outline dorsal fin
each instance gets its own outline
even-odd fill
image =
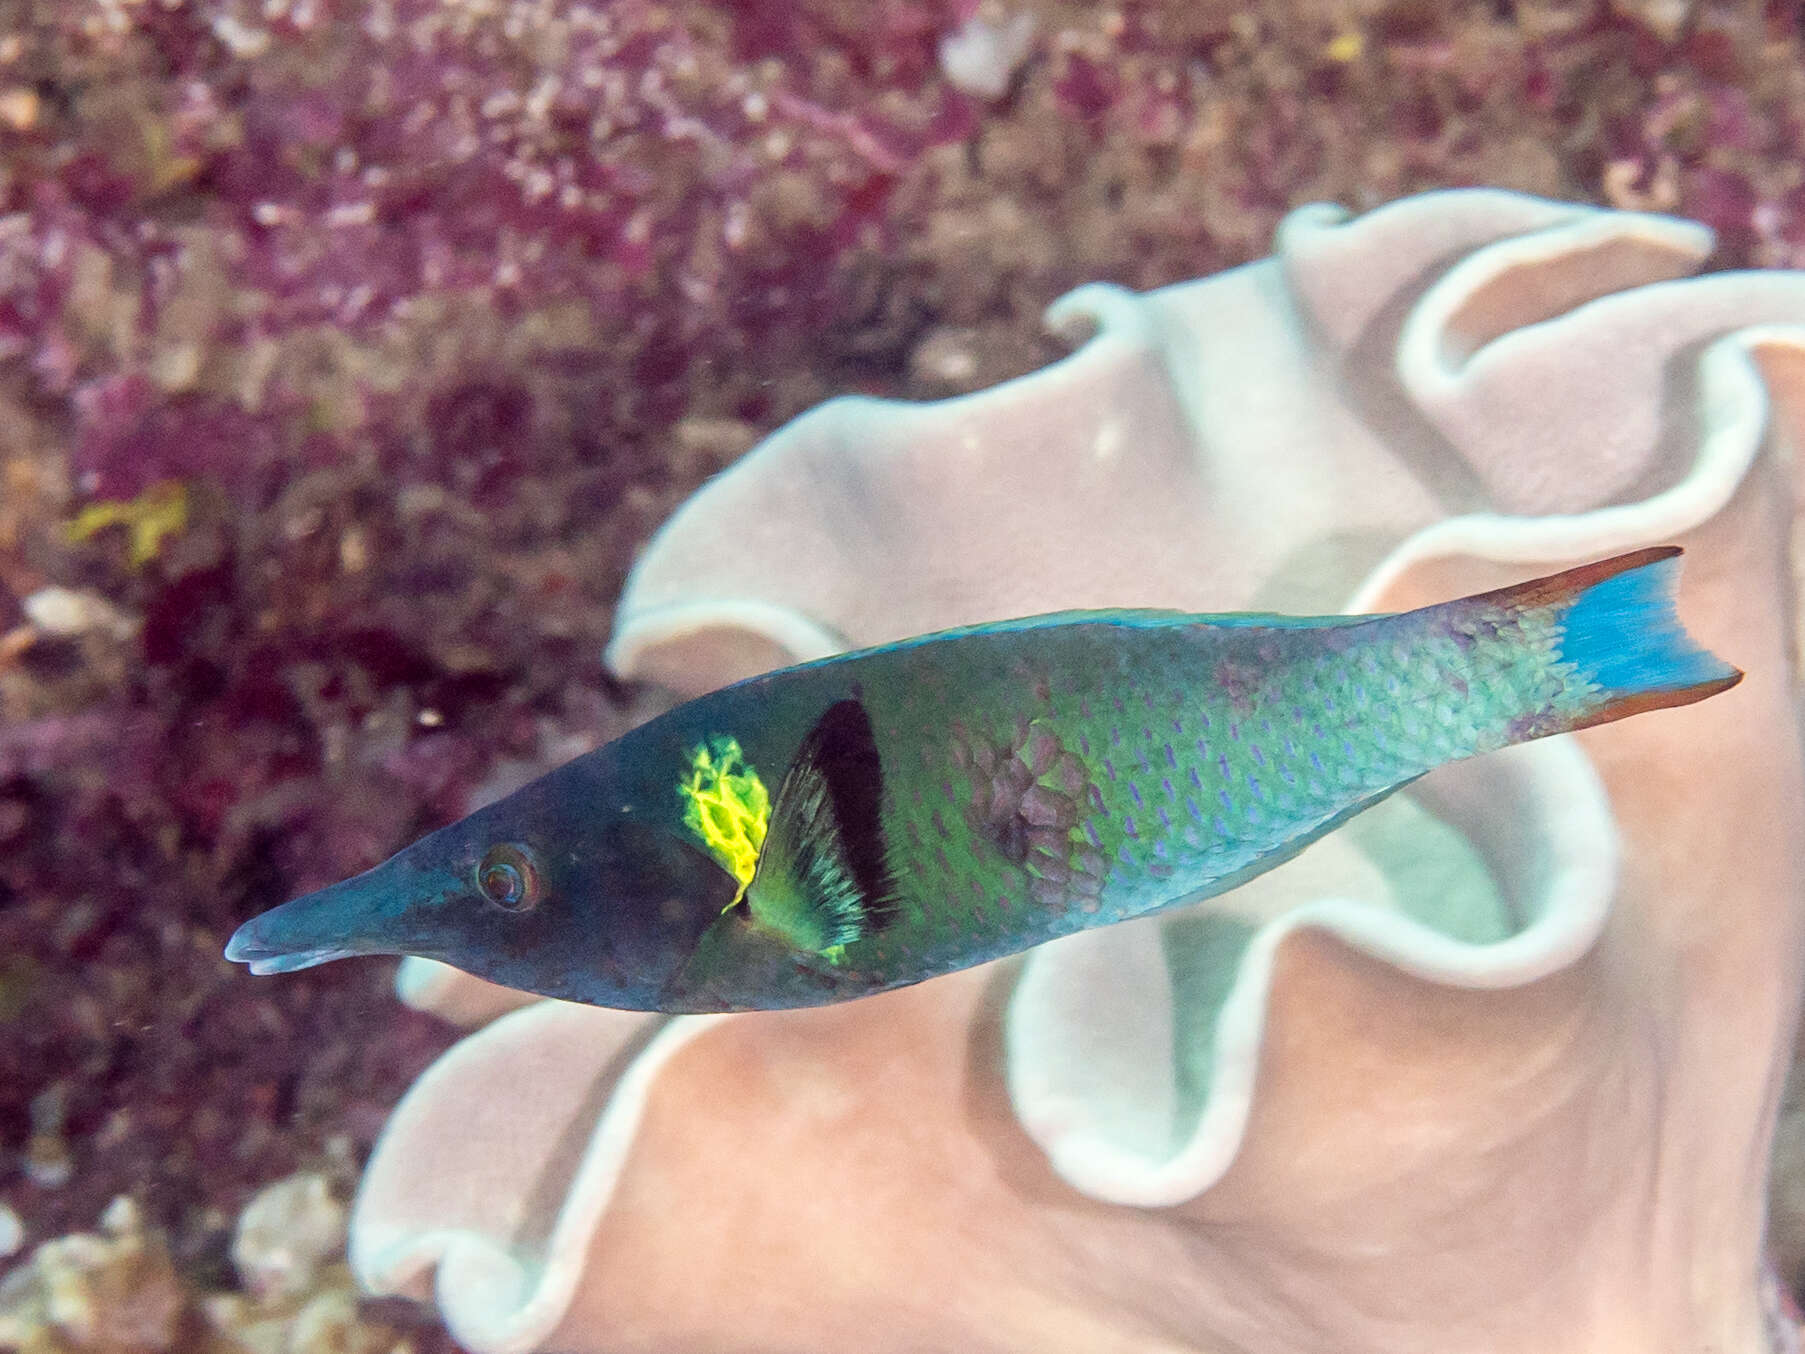
[[[881,822],[883,772],[869,717],[859,699],[844,699],[830,706],[804,739],[777,792],[757,868],[746,895],[752,918],[800,950],[836,958],[844,947],[888,925],[897,907]]]

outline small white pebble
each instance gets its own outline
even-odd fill
[[[343,1205],[333,1198],[325,1176],[309,1171],[276,1182],[256,1194],[239,1217],[232,1248],[232,1259],[246,1288],[261,1302],[297,1296],[309,1290],[321,1265],[343,1251],[347,1218]]]
[[[116,1237],[122,1237],[142,1231],[142,1218],[139,1208],[130,1196],[120,1195],[114,1198],[100,1216],[100,1224],[103,1230]]]
[[[40,98],[35,91],[21,86],[0,90],[0,120],[17,132],[28,132],[37,124],[41,103]]]
[[[119,638],[129,637],[137,629],[137,621],[95,593],[74,590],[52,585],[38,590],[23,599],[22,607],[28,620],[41,633],[62,639],[96,631],[103,631]]]
[[[228,49],[235,56],[242,58],[259,56],[268,49],[272,38],[267,30],[250,27],[231,15],[221,15],[212,21],[211,27],[214,34]]]
[[[0,1202],[0,1259],[4,1259],[16,1254],[22,1249],[25,1238],[25,1230],[23,1222],[11,1207]]]
[[[1025,59],[1032,45],[1035,24],[1032,14],[1021,13],[1000,24],[990,22],[981,15],[974,15],[952,33],[942,37],[938,49],[940,68],[949,82],[962,91],[989,100],[1001,98],[1007,91],[1017,69]]]
[[[978,375],[979,365],[978,352],[979,336],[974,329],[943,327],[931,331],[917,344],[908,361],[912,372],[918,379],[959,390],[969,388]]]
[[[51,1134],[39,1133],[29,1138],[21,1163],[26,1178],[44,1189],[57,1189],[67,1184],[74,1174],[74,1161],[67,1146],[60,1137]]]
[[[1679,40],[1683,35],[1696,7],[1695,0],[1641,0],[1627,8],[1664,41],[1671,42]]]
[[[325,214],[324,221],[330,227],[346,227],[367,225],[375,220],[375,203],[366,200],[339,204],[329,209]]]
[[[339,545],[339,556],[341,568],[345,573],[359,573],[369,565],[369,546],[367,537],[361,527],[351,526],[342,534]]]

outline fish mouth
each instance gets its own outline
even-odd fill
[[[324,946],[311,949],[284,950],[272,947],[259,940],[252,929],[258,919],[253,919],[235,932],[226,945],[224,954],[227,960],[246,964],[253,975],[263,976],[291,973],[343,958],[355,957],[360,951],[342,946]]]
[[[241,924],[227,943],[224,953],[226,960],[246,964],[254,975],[270,975],[291,973],[342,958],[406,953],[411,939],[397,922],[401,908],[381,866],[370,872],[286,902]]]

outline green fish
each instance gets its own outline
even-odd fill
[[[1672,609],[1678,549],[1645,550],[1521,585],[1396,615],[1308,618],[1139,611],[1065,613],[949,631],[773,672],[690,701],[403,850],[379,867],[247,921],[225,952],[260,973],[283,973],[349,955],[413,953],[546,996],[625,1009],[694,1012],[801,1007],[853,999],[969,967],[1058,937],[1206,899],[1266,871],[1405,784],[1444,763],[1649,710],[1697,701],[1733,686],[1743,675],[1691,642]]]

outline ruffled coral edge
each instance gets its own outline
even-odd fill
[[[1084,1037],[1062,1004],[1091,937],[1074,937],[1031,954],[1009,1005],[1005,1041],[1007,1083],[1018,1117],[1062,1178],[1091,1197],[1127,1205],[1170,1206],[1190,1199],[1221,1178],[1239,1151],[1252,1105],[1275,954],[1287,938],[1308,927],[1328,931],[1371,956],[1426,980],[1475,989],[1524,984],[1566,967],[1588,949],[1604,924],[1615,885],[1615,830],[1602,784],[1575,740],[1558,739],[1501,753],[1491,761],[1514,769],[1540,797],[1553,870],[1531,926],[1504,942],[1476,946],[1452,940],[1416,922],[1357,903],[1326,899],[1304,905],[1263,926],[1251,942],[1217,1024],[1212,1080],[1196,1130],[1174,1153],[1160,1160],[1121,1147],[1091,1117],[1068,1069],[1070,1049]],[[1754,353],[1775,346],[1805,351],[1805,329],[1788,325],[1749,326],[1711,344],[1700,358],[1703,433],[1692,468],[1675,486],[1640,502],[1562,516],[1467,515],[1432,525],[1403,542],[1352,597],[1347,612],[1372,612],[1412,569],[1437,560],[1460,558],[1542,566],[1664,542],[1714,517],[1730,500],[1762,449],[1768,399]],[[1424,377],[1411,366],[1441,361],[1422,342],[1400,344],[1400,375],[1407,381]],[[1437,773],[1444,777],[1476,774],[1469,764]]]
[[[852,396],[835,398],[800,416],[773,435],[766,445],[816,436],[855,445],[871,441],[904,418],[924,428],[955,423],[975,404],[982,407],[1012,400],[1031,400],[1042,385],[1059,382],[1074,365],[1108,361],[1113,352],[1149,353],[1169,367],[1174,359],[1160,347],[1175,337],[1162,322],[1157,294],[1144,295],[1113,284],[1095,283],[1081,286],[1053,301],[1042,319],[1048,331],[1079,343],[1072,352],[1045,366],[983,390],[938,401],[919,402]],[[678,646],[713,632],[743,632],[779,648],[791,662],[805,662],[846,651],[845,637],[793,607],[753,598],[720,596],[679,603],[644,604],[635,600],[631,579],[617,611],[615,632],[603,655],[606,667],[628,678],[645,678],[649,658],[664,646]],[[705,691],[719,681],[694,683],[661,671],[655,676],[682,691]],[[755,458],[749,457],[719,475],[717,484],[752,470]],[[647,555],[683,520],[681,509],[647,547]],[[1193,439],[1200,437],[1195,412],[1179,396]]]
[[[1249,944],[1216,1022],[1212,1079],[1196,1129],[1175,1154],[1157,1159],[1113,1143],[1095,1127],[1084,1090],[1068,1076],[1070,1049],[1094,1013],[1072,1009],[1065,996],[1083,983],[1078,971],[1089,966],[1075,936],[1032,955],[1011,998],[1004,1032],[1008,1087],[1020,1120],[1062,1179],[1091,1197],[1129,1206],[1171,1206],[1192,1198],[1218,1180],[1238,1154],[1252,1107],[1269,1000],[1279,949],[1301,930],[1320,930],[1399,970],[1426,981],[1474,989],[1513,987],[1535,981],[1572,963],[1592,946],[1604,924],[1617,877],[1616,833],[1602,785],[1584,754],[1568,740],[1498,752],[1486,767],[1470,764],[1438,773],[1444,785],[1501,777],[1513,782],[1514,798],[1535,813],[1532,832],[1543,845],[1548,873],[1534,898],[1519,899],[1532,923],[1506,940],[1480,945],[1458,941],[1408,917],[1351,899],[1321,898],[1300,904],[1259,928]],[[1150,921],[1141,943],[1159,945],[1158,921]],[[1417,798],[1434,801],[1433,777],[1417,790]]]
[[[532,1248],[543,1266],[531,1271],[514,1250],[473,1229],[446,1226],[411,1233],[405,1226],[385,1226],[377,1216],[382,1201],[366,1190],[358,1199],[351,1226],[350,1261],[360,1281],[374,1293],[425,1296],[429,1281],[448,1328],[459,1342],[488,1354],[527,1354],[547,1341],[569,1308],[584,1269],[590,1240],[609,1202],[644,1113],[650,1089],[667,1062],[687,1044],[729,1016],[689,1016],[665,1021],[627,1065],[607,1098],[544,1244]],[[547,1038],[545,1026],[567,1023],[590,1024],[599,1013],[563,1003],[544,1001],[502,1017],[484,1032],[454,1047],[424,1074],[399,1105],[371,1160],[366,1182],[384,1172],[386,1155],[403,1149],[412,1123],[424,1115],[443,1087],[461,1080],[472,1065],[495,1055],[489,1046],[496,1039],[529,1043]],[[530,1116],[534,1107],[522,1103],[516,1112]]]

